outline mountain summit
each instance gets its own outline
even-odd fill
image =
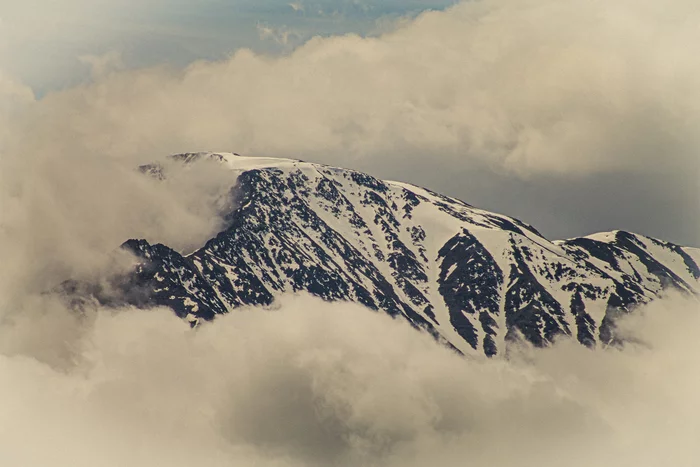
[[[464,353],[483,353],[490,356],[504,352],[507,341],[521,337],[537,346],[545,346],[561,335],[572,336],[587,347],[614,342],[614,318],[656,298],[668,287],[693,295],[700,293],[700,251],[623,231],[617,231],[553,242],[546,239],[534,227],[513,218],[489,212],[418,186],[381,180],[357,171],[294,160],[243,157],[228,153],[188,153],[172,157],[187,164],[213,159],[221,163],[221,170],[230,170],[237,201],[228,215],[229,225],[199,249],[185,256],[162,244],[151,245],[145,240],[128,240],[123,246],[139,259],[132,276],[123,286],[139,292],[126,294],[135,306],[164,305],[194,324],[245,305],[268,305],[284,293],[305,291],[329,301],[340,300],[356,302],[407,320]],[[140,168],[158,178],[167,177],[157,164]]]

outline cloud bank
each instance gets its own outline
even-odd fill
[[[31,319],[4,316],[0,331],[0,433],[3,439],[0,460],[4,465],[109,466],[191,465],[328,466],[500,466],[625,466],[692,465],[700,455],[695,437],[700,421],[697,332],[700,324],[696,301],[679,298],[656,302],[625,323],[625,333],[638,341],[624,349],[590,350],[566,340],[547,350],[512,352],[510,360],[462,359],[405,323],[351,304],[329,304],[303,296],[283,302],[278,310],[241,310],[193,332],[167,310],[100,312],[80,320],[48,303],[34,303]]]
[[[573,235],[600,229],[626,228],[687,243],[700,242],[700,227],[693,213],[698,211],[700,72],[694,45],[700,42],[700,10],[694,0],[675,0],[669,4],[651,0],[590,1],[576,0],[485,0],[462,3],[446,11],[428,12],[378,37],[368,38],[352,35],[313,38],[284,57],[264,56],[242,48],[219,62],[199,61],[182,70],[162,67],[117,72],[106,66],[90,83],[47,96],[12,117],[2,145],[4,153],[20,158],[74,160],[77,165],[95,159],[116,161],[125,167],[155,159],[164,154],[192,150],[228,150],[251,155],[291,157],[356,168],[425,185],[524,218],[548,231]],[[618,204],[615,215],[605,216],[611,204]],[[549,190],[533,190],[529,181]],[[640,212],[639,206],[650,206],[649,212]],[[536,208],[517,200],[527,198]]]
[[[54,151],[87,147],[99,154],[129,154],[207,146],[236,148],[247,153],[339,157],[394,153],[398,150],[424,151],[457,159],[480,157],[523,174],[543,172],[587,173],[617,169],[652,170],[663,156],[666,165],[684,165],[697,158],[700,91],[696,81],[700,73],[693,46],[700,38],[696,24],[700,14],[694,1],[676,0],[672,10],[654,1],[594,2],[538,0],[518,1],[488,0],[464,3],[444,12],[426,13],[404,27],[378,38],[362,38],[352,35],[311,40],[288,57],[270,58],[241,49],[225,62],[197,62],[183,71],[152,69],[113,74],[99,82],[46,98],[30,123],[40,145],[49,144]]]

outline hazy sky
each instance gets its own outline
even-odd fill
[[[700,245],[699,186],[700,69],[694,45],[700,42],[700,7],[696,1],[483,0],[456,4],[451,1],[410,1],[96,0],[0,0],[0,115],[9,118],[3,147],[23,158],[68,158],[67,153],[119,159],[129,164],[156,159],[168,153],[195,150],[235,151],[253,155],[285,156],[361,169],[385,178],[414,182],[462,199],[477,206],[518,217],[538,227],[550,239],[623,228],[689,245]]]
[[[222,59],[242,47],[265,53],[276,54],[287,52],[312,36],[350,33],[376,34],[397,20],[414,16],[427,9],[440,9],[454,4],[455,0],[262,0],[94,0],[31,0],[25,1],[1,0],[2,37],[1,64],[4,70],[29,85],[39,94],[83,81],[89,74],[89,66],[79,57],[120,52],[123,66],[140,67],[165,63],[182,66],[199,59]]]

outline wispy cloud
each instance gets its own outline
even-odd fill
[[[301,2],[292,2],[288,4],[290,8],[291,8],[296,12],[304,12],[305,10],[304,4]]]
[[[274,27],[260,23],[256,26],[261,40],[271,40],[280,45],[288,49],[301,43],[301,41],[309,34],[298,30],[291,29],[285,26],[279,27]]]

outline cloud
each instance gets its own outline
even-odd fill
[[[13,121],[11,154],[94,155],[126,161],[148,162],[167,153],[191,150],[230,150],[251,155],[291,157],[362,169],[387,177],[408,179],[475,202],[522,217],[557,235],[576,235],[596,229],[626,228],[693,244],[700,238],[700,225],[689,220],[688,212],[697,211],[700,108],[700,71],[693,44],[700,42],[696,1],[676,0],[670,6],[653,0],[608,2],[576,0],[486,0],[459,4],[449,10],[425,13],[380,36],[365,38],[355,35],[313,38],[281,58],[239,50],[222,62],[198,61],[182,70],[160,67],[111,73],[88,84],[46,96],[28,110],[24,119]],[[532,208],[512,200],[522,199],[523,182],[565,187],[531,199]],[[281,43],[294,42],[294,30],[278,31],[264,25],[260,33]],[[595,221],[613,203],[619,212],[636,213],[621,225],[610,219]],[[501,186],[502,195],[491,196],[474,188],[485,180]],[[660,204],[661,217],[638,212],[640,205]],[[577,228],[561,228],[572,213],[586,213],[582,233],[578,217],[569,221]],[[610,182],[588,195],[586,187],[603,178]],[[577,194],[568,205],[555,205],[569,191]],[[462,182],[430,174],[458,173]]]
[[[299,1],[300,2],[291,2],[287,5],[295,12],[303,12],[305,11],[305,7],[303,2]]]
[[[403,322],[350,304],[328,304],[313,298],[289,298],[277,310],[241,309],[193,332],[167,310],[100,312],[81,322],[54,309],[52,326],[9,325],[6,319],[0,328],[0,431],[4,439],[0,460],[7,465],[204,465],[318,466],[325,465],[419,466],[428,465],[514,466],[518,465],[623,466],[691,465],[700,454],[694,435],[698,429],[698,350],[694,330],[698,325],[697,302],[677,298],[657,302],[625,324],[626,331],[640,342],[625,349],[589,350],[566,340],[549,349],[514,353],[510,360],[482,360],[461,358]],[[62,352],[45,352],[53,344]]]
[[[105,54],[99,55],[93,55],[89,54],[78,57],[79,61],[90,66],[91,74],[93,80],[99,80],[108,73],[118,70],[124,67],[122,52],[112,51]]]
[[[0,98],[3,104],[2,108],[6,111],[12,110],[16,107],[22,107],[34,102],[35,101],[35,97],[32,91],[29,87],[18,82],[3,74],[0,74]]]
[[[256,27],[261,40],[271,40],[280,45],[286,47],[298,44],[306,34],[302,32],[284,27],[277,28],[263,24],[258,24]]]
[[[195,167],[170,167],[167,180],[157,181],[138,172],[135,165],[123,164],[85,152],[44,152],[35,152],[30,157],[0,158],[0,183],[2,190],[0,201],[0,302],[12,302],[22,297],[29,291],[39,292],[49,290],[68,278],[88,278],[113,272],[122,260],[116,250],[128,238],[148,238],[154,242],[166,243],[183,252],[189,252],[199,247],[223,228],[222,215],[234,200],[230,190],[235,183],[236,173],[221,170],[217,164],[199,164]]]
[[[288,57],[268,58],[242,50],[224,62],[197,62],[182,72],[165,73],[158,69],[140,70],[108,78],[96,84],[46,99],[42,106],[71,137],[76,117],[88,123],[77,143],[90,143],[91,135],[109,134],[121,142],[97,145],[101,152],[144,150],[133,143],[147,140],[160,150],[174,146],[232,147],[253,154],[333,154],[337,158],[383,153],[396,154],[402,150],[425,151],[458,161],[477,157],[525,175],[540,173],[587,173],[614,170],[653,170],[663,152],[666,165],[687,165],[696,160],[700,97],[696,77],[700,74],[692,45],[700,38],[692,20],[699,14],[693,1],[677,0],[671,13],[657,2],[599,2],[535,0],[520,2],[491,0],[461,4],[447,11],[427,13],[398,30],[378,38],[362,38],[352,35],[311,40]],[[80,110],[79,116],[64,118],[67,109]]]
[[[3,145],[11,135],[10,123],[11,119],[19,109],[25,108],[35,102],[35,95],[29,87],[6,75],[0,69],[0,151],[2,151]]]

